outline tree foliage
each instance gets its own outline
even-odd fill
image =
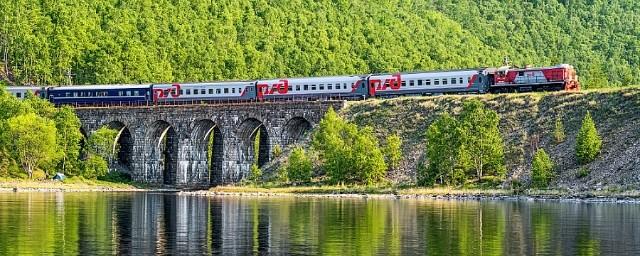
[[[390,170],[395,170],[399,167],[403,157],[402,148],[402,141],[401,137],[396,134],[392,134],[386,138],[386,143],[383,149],[384,154],[386,163],[387,163]]]
[[[46,164],[56,159],[56,132],[55,123],[33,113],[21,115],[7,119],[8,134],[12,139],[10,145],[15,158],[31,178],[33,171],[41,165]]]
[[[464,102],[461,113],[457,118],[445,113],[433,122],[427,130],[427,148],[426,152],[429,163],[422,168],[417,182],[422,185],[430,185],[436,182],[443,184],[455,185],[463,183],[472,174],[479,180],[486,175],[502,176],[507,172],[504,163],[504,147],[500,131],[498,127],[500,119],[496,112],[486,108],[482,102],[474,99]]]
[[[535,154],[532,161],[532,185],[535,187],[547,187],[554,175],[553,171],[554,167],[554,164],[547,153],[542,149],[538,149]]]
[[[101,0],[59,1],[48,0],[38,1],[16,0],[0,2],[0,77],[17,84],[46,84],[50,85],[189,81],[309,76],[478,67],[501,65],[503,56],[509,56],[514,64],[555,65],[561,63],[575,64],[586,87],[637,84],[640,80],[640,38],[636,24],[640,4],[636,1],[532,1],[518,0],[506,4],[500,0],[430,1],[366,1],[362,0],[346,1],[209,1],[205,0],[149,2],[145,1],[126,2]]]
[[[298,183],[305,183],[310,181],[312,176],[313,166],[312,162],[306,154],[305,150],[300,146],[294,148],[288,158],[286,166],[286,175],[291,182]]]
[[[584,164],[588,163],[594,160],[600,152],[602,144],[602,140],[596,128],[595,123],[592,118],[590,112],[587,112],[582,122],[582,125],[576,139],[576,156],[579,163]]]
[[[498,127],[500,118],[495,111],[485,108],[484,104],[477,100],[469,100],[464,103],[462,111],[460,115],[460,123],[463,132],[461,135],[464,141],[464,150],[468,152],[471,163],[476,173],[476,177],[479,179],[485,174],[500,176],[504,175],[506,171],[504,164],[504,147],[501,134]]]
[[[105,126],[100,128],[90,135],[87,142],[87,149],[88,153],[101,157],[110,162],[116,155],[119,146],[116,142],[116,138],[119,131]]]
[[[564,142],[564,141],[566,137],[562,120],[560,117],[557,117],[555,121],[554,134],[554,136],[555,142],[559,144],[560,143]]]
[[[464,161],[467,154],[464,150],[462,134],[463,135],[462,127],[456,119],[447,113],[444,113],[429,126],[426,134],[427,142],[427,146],[426,153],[429,160],[429,164],[424,173],[419,178],[419,184],[424,185],[430,185],[438,181],[442,184],[446,183],[450,185],[455,185],[463,183],[466,179],[465,171],[468,167],[468,161]]]
[[[83,136],[80,130],[81,124],[79,119],[72,108],[66,106],[58,109],[54,117],[54,120],[56,124],[58,148],[62,155],[58,168],[61,172],[65,174],[70,170],[72,174],[77,174],[73,171],[79,169],[81,165],[79,161],[81,146],[80,144],[83,139]]]
[[[329,109],[321,121],[312,141],[313,146],[319,153],[323,168],[332,183],[358,183],[373,184],[384,180],[387,169],[383,154],[379,147],[379,143],[371,128],[367,127],[360,129],[354,124],[347,122],[340,117],[333,109]]]

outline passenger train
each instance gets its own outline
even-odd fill
[[[236,102],[293,100],[348,99],[365,99],[371,97],[393,97],[405,95],[474,94],[509,92],[579,90],[580,86],[574,67],[566,63],[559,66],[531,68],[511,68],[507,66],[494,68],[386,74],[374,74],[351,76],[314,77],[248,81],[188,83],[119,85],[98,85],[55,87],[7,87],[8,91],[18,98],[24,98],[28,91],[57,105],[116,105],[120,104],[137,105],[162,105],[196,103]]]

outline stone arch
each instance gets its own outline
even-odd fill
[[[260,133],[258,156],[257,163],[259,167],[269,162],[270,158],[270,141],[269,134],[264,123],[257,119],[253,118],[247,118],[239,126],[237,135],[240,142],[241,152],[242,157],[241,158],[244,164],[248,164],[250,166],[255,160],[254,143],[257,135]]]
[[[195,121],[191,137],[194,144],[193,160],[195,164],[195,171],[205,174],[200,176],[208,178],[209,185],[217,185],[221,183],[223,177],[222,172],[224,145],[224,138],[219,126],[212,121],[207,119]]]
[[[151,143],[150,147],[152,148],[150,156],[150,163],[162,177],[162,183],[166,185],[176,185],[178,181],[178,170],[177,166],[178,150],[178,141],[179,139],[175,129],[172,125],[165,121],[161,120],[157,120],[149,126],[149,130],[147,134],[147,139],[146,141]]]
[[[284,127],[282,133],[282,141],[284,145],[288,145],[296,143],[303,139],[312,128],[312,124],[306,119],[302,117],[294,117],[289,120]]]
[[[132,159],[133,151],[133,146],[134,142],[132,138],[132,135],[127,125],[119,121],[113,121],[106,124],[106,126],[118,132],[116,136],[112,145],[112,153],[116,156],[115,161],[110,164],[115,165],[118,170],[123,170],[131,174]]]

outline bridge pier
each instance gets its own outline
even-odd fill
[[[252,163],[263,165],[272,160],[274,147],[278,145],[283,148],[303,138],[320,120],[329,107],[340,109],[345,102],[339,101],[326,101],[324,102],[289,102],[222,105],[200,105],[149,107],[77,108],[76,111],[82,123],[82,128],[90,134],[104,126],[115,127],[125,135],[113,142],[121,144],[117,166],[126,166],[134,181],[157,186],[167,186],[187,188],[203,188],[223,184],[236,183],[249,176]],[[258,157],[254,152],[254,140],[259,132],[260,138]]]

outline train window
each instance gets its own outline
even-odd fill
[[[78,93],[77,92],[73,92],[73,97],[78,97]]]
[[[184,95],[184,90],[182,89],[179,91],[180,95]]]
[[[206,94],[206,89],[201,89],[201,94]]]
[[[217,89],[216,90],[216,94],[221,94],[221,90],[219,88]]]
[[[16,93],[16,97],[18,98],[22,98],[22,94],[20,93]]]
[[[229,89],[228,88],[224,88],[224,93],[227,94],[229,93]]]
[[[71,97],[71,93],[70,92],[66,92],[65,95],[65,97]]]
[[[406,81],[402,81],[401,84],[402,87],[406,87]],[[397,82],[395,82],[394,83],[397,87]]]
[[[191,94],[191,90],[190,89],[186,89],[186,95],[190,95]]]
[[[415,86],[415,81],[414,80],[410,80],[409,82],[409,86]],[[404,82],[403,85],[404,86],[405,86]]]
[[[445,78],[443,79],[442,80],[442,85],[447,85],[448,84],[448,80]]]
[[[425,85],[429,86],[430,84],[431,86],[431,81],[432,80],[429,79],[425,80]]]
[[[319,84],[319,90],[324,90],[324,84]]]
[[[440,83],[439,79],[434,79],[433,82],[434,80],[434,85],[439,85]]]
[[[333,85],[332,84],[328,84],[327,87],[328,90],[332,90],[333,89]]]
[[[295,90],[298,91],[300,90],[300,85],[295,85]]]
[[[343,89],[347,89],[347,83],[344,83],[343,85]]]
[[[231,92],[235,94],[236,92],[236,88],[232,88]]]
[[[451,78],[451,84],[456,84],[457,80],[456,78]]]
[[[316,85],[314,84],[312,85],[311,86],[311,90],[316,90]]]
[[[139,91],[135,90],[137,91],[134,91],[134,96],[139,96]]]
[[[524,76],[524,72],[523,71],[519,71],[518,74],[518,76]]]
[[[417,80],[417,86],[422,86],[423,84],[423,80]]]
[[[128,96],[131,96],[131,91],[126,91],[126,95]]]
[[[459,83],[462,84],[463,84],[463,78],[459,78]]]
[[[193,92],[194,96],[195,95],[199,94],[199,90],[198,89],[194,89]]]
[[[306,83],[304,86],[304,90],[308,90],[308,86]]]
[[[213,94],[214,92],[214,90],[212,89],[208,89],[208,94]]]

